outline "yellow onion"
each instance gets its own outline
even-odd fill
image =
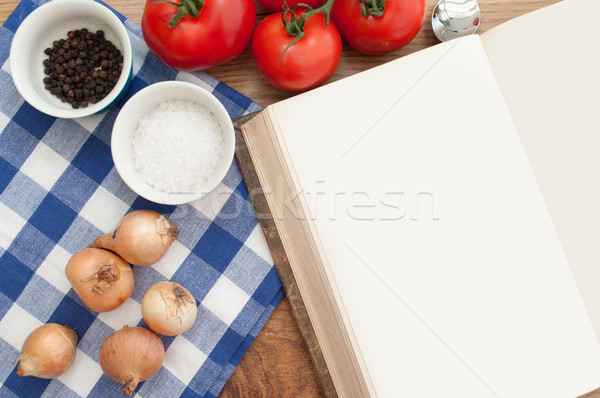
[[[195,299],[183,286],[177,283],[168,281],[153,284],[145,293],[142,301],[141,308],[143,318],[147,325],[154,331],[159,334],[173,336],[182,333],[191,328],[195,321],[197,316],[197,308]]]
[[[106,250],[94,248],[86,248],[74,254],[68,262],[65,269],[66,275],[76,293],[89,309],[99,312],[110,311],[118,307],[129,298],[133,290],[134,282],[133,272],[129,264],[116,254]]]
[[[39,327],[29,334],[24,343],[21,351],[21,355],[14,361],[15,365],[18,361],[17,374],[20,376],[34,376],[40,378],[49,379],[57,377],[66,372],[74,362],[76,350],[77,339],[77,335],[70,327],[61,325],[54,323],[48,323]]]
[[[140,327],[129,327],[125,326],[107,337],[101,345],[99,353],[99,360],[102,370],[109,378],[122,384],[124,394],[129,395],[133,394],[139,382],[143,381],[151,377],[161,368],[164,358],[164,347],[162,341],[153,331]]]
[[[178,237],[179,231],[172,222],[159,213],[149,210],[136,210],[126,215],[119,223],[115,230],[99,237],[89,246],[92,247],[108,249],[118,254],[129,263],[135,265],[150,265],[159,261]]]

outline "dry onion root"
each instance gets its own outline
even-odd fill
[[[89,247],[108,249],[118,254],[129,263],[135,265],[150,265],[159,261],[178,237],[179,231],[175,225],[161,214],[150,210],[136,210],[126,215],[120,222],[114,231],[98,237]]]
[[[141,308],[143,319],[150,328],[157,333],[163,335],[172,336],[183,333],[192,327],[197,317],[197,308],[195,299],[183,286],[175,282],[166,281],[153,284],[146,292],[142,301]]]
[[[127,396],[133,394],[139,382],[143,381],[151,377],[161,368],[164,358],[164,347],[162,341],[153,331],[140,327],[129,327],[125,326],[107,337],[100,347],[99,356],[99,362],[104,373],[113,380],[122,383],[123,391]]]
[[[70,327],[61,325],[54,323],[49,323],[39,327],[29,334],[24,343],[21,351],[21,355],[15,360],[13,364],[20,362],[17,368],[17,374],[20,376],[34,376],[40,378],[49,379],[57,377],[66,372],[74,362],[76,350],[77,339],[77,335]]]
[[[110,311],[118,307],[129,298],[133,290],[134,282],[133,273],[129,264],[116,254],[107,250],[92,248],[86,248],[74,254],[67,264],[65,269],[66,275],[75,292],[86,305],[90,309],[97,312],[103,312]]]

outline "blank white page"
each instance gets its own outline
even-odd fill
[[[478,37],[472,36],[432,48],[279,103],[271,108],[297,174],[359,345],[379,397],[563,397],[579,395],[600,386],[600,348],[526,156]]]
[[[482,35],[482,39],[500,87],[519,133],[583,298],[598,337],[600,337],[600,127],[598,120],[600,113],[600,52],[598,48],[598,30],[593,18],[587,19],[598,5],[596,0],[567,0],[508,22]]]

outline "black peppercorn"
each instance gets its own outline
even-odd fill
[[[43,62],[45,77],[43,82],[46,89],[62,101],[71,104],[74,109],[86,107],[106,97],[114,87],[122,70],[123,57],[120,50],[110,41],[106,39],[103,31],[99,30],[94,33],[84,28],[67,32],[66,39],[55,40],[51,47],[44,49],[44,54],[48,56]]]

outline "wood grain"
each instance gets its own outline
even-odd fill
[[[221,393],[221,397],[318,397],[323,395],[313,370],[310,355],[295,321],[289,301],[284,298],[250,347]],[[268,105],[294,95],[274,88],[264,81],[254,65],[250,49],[246,49],[240,56],[225,64],[207,71],[210,74],[263,106]],[[436,0],[427,0],[428,12],[424,26],[418,36],[406,47],[388,55],[374,56],[360,54],[344,42],[342,58],[337,70],[328,82],[334,81],[381,64],[437,43],[430,26],[429,19]],[[483,32],[503,22],[528,12],[554,3],[559,0],[479,0],[482,16],[479,32]],[[110,5],[135,23],[140,24],[145,0],[104,0]],[[1,0],[0,5],[0,23],[3,23],[18,3],[18,0]],[[257,12],[259,21],[268,13],[259,5]],[[587,398],[600,398],[600,390],[585,396]]]
[[[251,397],[255,398],[282,397],[310,398],[323,396],[311,363],[301,334],[295,323],[289,301],[284,298],[261,331],[221,392],[220,397]]]

